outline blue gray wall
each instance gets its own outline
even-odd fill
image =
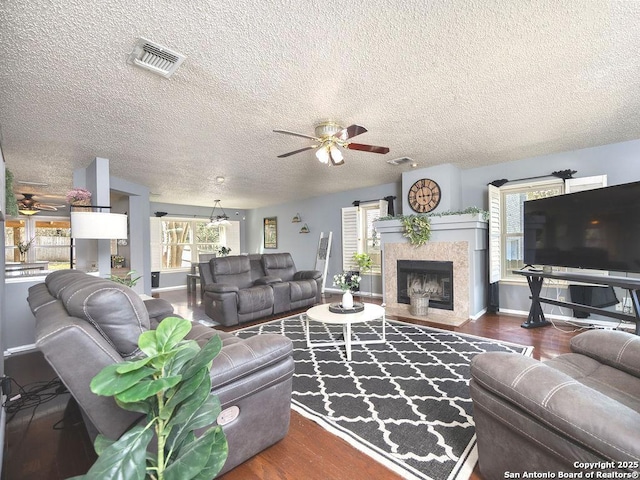
[[[247,212],[247,247],[249,253],[265,253],[288,252],[292,254],[298,270],[314,269],[320,233],[334,232],[326,282],[326,288],[332,288],[333,275],[342,271],[341,218],[341,208],[350,207],[354,201],[378,200],[388,196],[397,196],[396,205],[396,213],[398,213],[397,205],[401,202],[401,186],[399,182],[354,190],[273,206],[255,209]],[[276,216],[278,221],[278,248],[263,250],[263,218]],[[381,293],[380,276],[374,277],[373,292]],[[299,233],[300,227],[305,224],[309,227],[310,233],[306,234]],[[370,281],[367,277],[362,281],[363,289],[369,289]],[[292,223],[292,219],[299,212],[302,223]]]

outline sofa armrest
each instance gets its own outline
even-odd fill
[[[637,442],[637,426],[640,422],[640,413],[601,393],[579,382],[566,374],[532,358],[516,354],[500,352],[481,353],[472,359],[471,366],[472,381],[491,394],[506,401],[554,431],[599,452],[606,457],[614,459],[640,458],[640,442]]]
[[[225,385],[235,382],[256,372],[278,363],[292,355],[292,341],[285,336],[277,334],[264,334],[253,336],[238,342],[224,346],[218,356],[214,358],[211,370],[212,388],[217,389]]]
[[[161,319],[171,315],[174,313],[174,309],[171,303],[166,300],[158,298],[153,298],[151,299],[143,300],[146,308],[148,312],[150,318],[154,318]]]
[[[311,279],[316,280],[321,278],[323,274],[319,271],[315,270],[309,270],[307,271],[299,271],[294,274],[293,280],[304,280]]]
[[[204,290],[206,292],[219,293],[236,293],[240,290],[237,286],[229,284],[213,283],[214,284],[205,285]]]
[[[281,283],[282,281],[283,280],[279,277],[273,276],[266,276],[258,278],[254,281],[254,285],[271,285],[277,283]]]
[[[570,345],[573,352],[587,356],[612,367],[623,371],[629,374],[640,378],[640,336],[625,332],[617,331],[591,330],[577,335],[571,339]]]

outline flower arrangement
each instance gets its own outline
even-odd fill
[[[223,246],[218,250],[218,254],[223,257],[227,256],[231,252],[231,248],[225,247],[227,246]]]
[[[85,189],[81,188],[75,188],[68,191],[66,195],[67,202],[71,204],[81,202],[86,203],[90,202],[92,196],[91,192]]]
[[[334,275],[333,280],[333,285],[339,288],[344,291],[348,291],[356,289],[360,285],[361,276],[346,272],[338,274]]]

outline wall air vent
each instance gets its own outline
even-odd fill
[[[144,38],[139,38],[128,58],[127,63],[149,70],[168,79],[177,69],[186,57],[183,55]]]

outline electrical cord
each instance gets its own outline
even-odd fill
[[[7,423],[11,421],[16,415],[19,412],[26,409],[33,408],[30,423],[34,416],[37,408],[41,405],[52,400],[61,394],[68,392],[65,386],[57,377],[48,381],[35,382],[24,386],[20,385],[16,380],[10,377],[6,377],[11,381],[9,385],[14,384],[17,388],[17,393],[12,395],[11,388],[6,392],[7,398],[3,405],[7,414]]]

